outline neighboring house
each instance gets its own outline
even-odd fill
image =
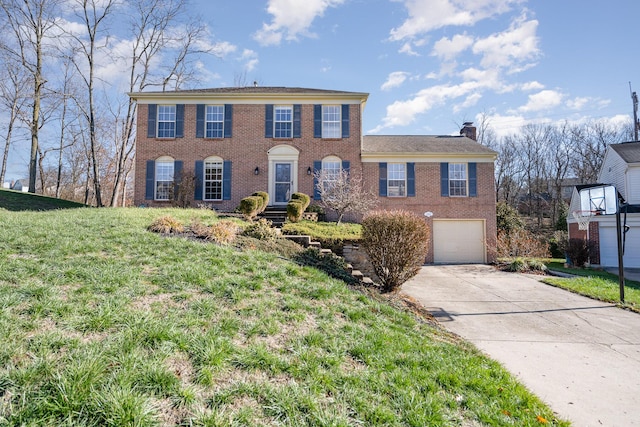
[[[611,144],[607,148],[601,169],[598,176],[598,184],[591,184],[576,186],[571,200],[570,212],[581,210],[579,190],[600,185],[614,185],[622,198],[628,203],[626,219],[626,224],[629,228],[625,236],[625,254],[623,260],[624,266],[630,268],[640,268],[640,142],[629,142],[618,144]],[[617,238],[615,215],[596,215],[591,218],[589,226],[589,240],[593,243],[596,253],[590,263],[604,267],[614,267],[618,265]],[[586,238],[588,232],[579,230],[577,222],[570,213],[568,217],[569,238]],[[621,221],[625,221],[624,208],[621,215]]]
[[[22,179],[20,179],[15,181],[11,187],[11,189],[17,191],[28,192],[28,180]]]
[[[205,203],[220,211],[234,211],[241,199],[257,191],[268,191],[271,206],[285,206],[293,192],[303,192],[316,198],[314,172],[321,170],[347,170],[353,174],[362,174],[365,186],[379,195],[379,209],[406,209],[425,216],[433,230],[432,247],[427,262],[491,262],[495,260],[496,225],[493,169],[496,153],[474,141],[475,128],[468,122],[459,136],[362,136],[362,117],[368,93],[310,89],[255,86],[239,88],[221,88],[167,92],[145,92],[129,94],[138,103],[135,185],[134,204],[153,207],[169,205],[176,192],[188,190],[193,204]],[[196,183],[186,186],[193,177]]]

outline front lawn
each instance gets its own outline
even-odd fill
[[[181,237],[166,237],[145,230],[159,216],[170,214],[187,224],[195,218],[206,225],[216,221],[214,212],[204,210],[116,209],[76,209],[45,212],[0,212],[0,378],[0,425],[131,426],[181,425],[210,426],[515,426],[567,425],[499,365],[468,344],[407,312],[378,301],[311,267],[303,267],[274,253],[228,247]]]
[[[598,300],[615,303],[619,303],[622,307],[640,312],[640,283],[632,280],[625,280],[625,304],[620,303],[619,280],[618,276],[605,271],[587,268],[568,268],[564,267],[563,263],[558,261],[546,262],[548,269],[570,274],[576,276],[572,278],[548,277],[543,282],[566,289]]]

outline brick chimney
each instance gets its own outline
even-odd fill
[[[477,141],[476,131],[476,127],[474,125],[473,127],[473,122],[465,122],[464,124],[463,122],[463,127],[460,131],[460,136],[465,136],[475,141]]]

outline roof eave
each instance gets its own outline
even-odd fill
[[[276,92],[254,93],[220,92],[181,92],[132,92],[126,93],[129,97],[137,101],[142,100],[168,100],[166,99],[189,101],[217,99],[228,99],[230,98],[242,100],[257,99],[263,100],[270,99],[268,100],[280,99],[284,100],[295,99],[337,99],[352,100],[357,99],[365,103],[369,95],[368,93],[354,92],[298,92],[292,93]]]
[[[362,160],[377,161],[384,159],[400,160],[409,158],[414,159],[419,159],[433,161],[441,161],[444,159],[452,159],[469,160],[467,159],[481,160],[487,162],[494,162],[497,158],[497,153],[470,153],[450,152],[432,153],[410,152],[363,152],[361,155]]]

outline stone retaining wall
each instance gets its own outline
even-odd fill
[[[342,255],[346,262],[352,265],[355,269],[360,271],[376,283],[380,283],[379,279],[375,273],[372,265],[365,251],[357,242],[345,241],[343,247],[343,251]]]

